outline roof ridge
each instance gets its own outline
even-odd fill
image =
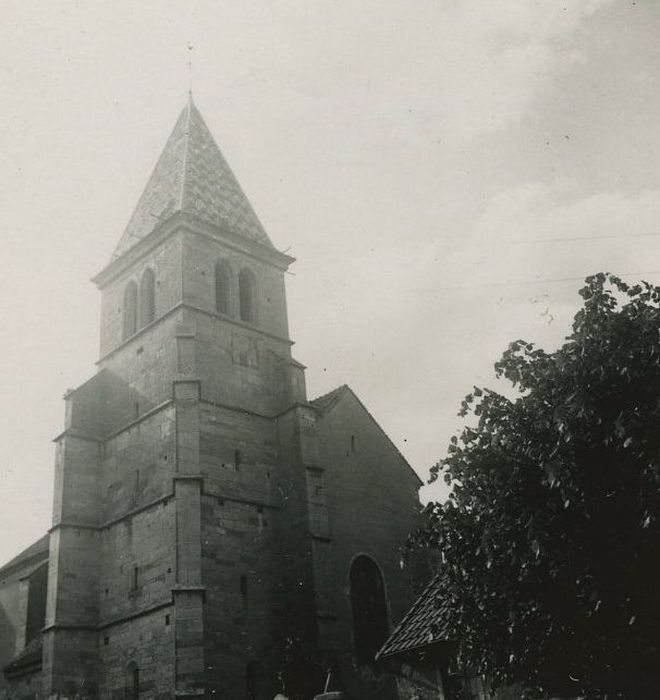
[[[192,93],[189,93],[188,101],[186,107],[186,122],[184,128],[184,134],[183,157],[181,161],[181,184],[179,194],[178,210],[183,208],[186,180],[186,174],[190,142],[190,135],[191,113],[193,105]]]
[[[169,219],[177,212],[185,212],[196,216],[214,226],[253,242],[273,248],[271,241],[190,94],[186,105],[180,113],[115,250],[114,258],[119,257],[148,235],[161,223]]]
[[[402,460],[407,466],[421,487],[423,483],[419,476],[401,452],[401,451],[351,387],[347,384],[343,384],[329,392],[315,399],[310,402],[322,416],[328,413],[337,403],[341,395],[344,391],[348,391],[354,398],[385,438],[399,455]]]
[[[26,547],[7,562],[0,567],[0,574],[5,574],[10,570],[16,567],[20,564],[25,564],[30,560],[41,556],[48,555],[49,549],[49,542],[50,538],[48,532]]]
[[[347,384],[343,384],[314,399],[310,402],[321,414],[325,414],[333,407],[340,396],[345,390],[350,390],[350,388]]]
[[[314,401],[323,399],[331,394],[332,394],[341,390],[344,389],[348,388],[348,386],[346,383],[339,385],[323,394],[316,398]]]

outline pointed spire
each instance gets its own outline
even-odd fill
[[[159,224],[179,211],[195,215],[212,224],[241,237],[273,247],[270,240],[212,136],[193,100],[192,89],[189,89],[187,103],[180,115],[115,251],[115,257],[120,256],[147,235]]]

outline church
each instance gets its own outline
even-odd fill
[[[274,247],[191,98],[181,113],[109,263],[93,280],[101,294],[100,354],[97,374],[65,396],[64,430],[56,439],[53,516],[49,533],[0,569],[0,698],[208,698],[270,700],[279,692],[311,698],[326,686],[359,700],[397,699],[396,683],[374,665],[374,656],[413,601],[413,573],[401,564],[401,549],[419,517],[419,478],[352,390],[344,385],[312,401],[306,397],[305,367],[292,356],[285,293],[285,274],[294,259]]]

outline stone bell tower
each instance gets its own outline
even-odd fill
[[[352,653],[350,567],[356,555],[370,558],[363,589],[376,576],[383,637],[407,606],[406,583],[398,567],[398,549],[415,522],[419,480],[350,390],[342,388],[315,402],[307,401],[303,366],[292,358],[283,277],[293,259],[274,248],[190,97],[181,114],[109,264],[94,279],[102,295],[100,356],[97,375],[66,396],[66,429],[57,439],[55,501],[50,539],[48,588],[41,674],[45,697],[176,697],[270,698],[277,690],[287,646],[292,639],[322,666],[341,668],[344,686],[355,682],[361,697],[395,697],[393,686],[368,669],[374,649]],[[346,526],[354,516],[357,529]]]

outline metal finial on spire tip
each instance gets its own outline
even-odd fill
[[[188,66],[188,80],[189,84],[188,95],[188,99],[189,103],[192,103],[193,95],[193,71],[192,52],[194,49],[194,45],[188,41],[187,45],[187,49],[189,53],[187,62]]]

